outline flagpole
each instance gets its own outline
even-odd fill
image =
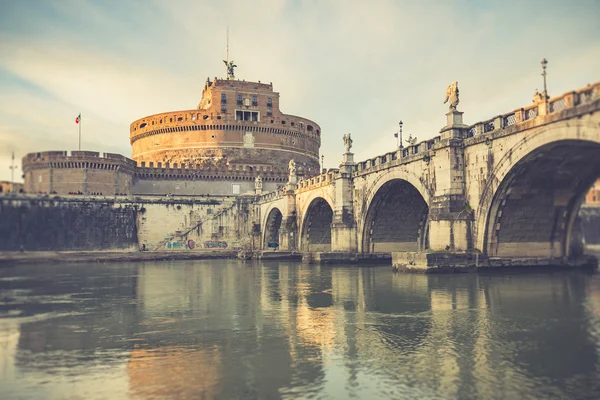
[[[78,122],[79,128],[79,151],[81,151],[81,126],[82,124],[81,113],[79,113],[79,124]]]

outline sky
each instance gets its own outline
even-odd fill
[[[392,151],[397,146],[393,135],[402,119],[404,136],[413,135],[420,141],[437,136],[445,123],[445,89],[454,81],[459,81],[460,105],[466,124],[472,124],[530,104],[534,90],[543,88],[540,61],[547,58],[548,92],[552,97],[600,80],[600,0],[495,1],[473,0],[448,1],[336,0],[305,1],[263,0],[243,1],[159,0],[0,0],[0,180],[10,180],[11,151],[16,153],[15,180],[21,181],[20,159],[29,152],[78,149],[78,129],[74,117],[82,113],[82,149],[103,152],[115,152],[130,157],[129,124],[135,120],[159,112],[193,109],[198,104],[206,77],[225,77],[224,63],[227,25],[230,33],[230,57],[238,66],[235,77],[249,81],[272,82],[280,97],[280,111],[314,120],[322,127],[322,151],[326,168],[338,167],[344,150],[342,135],[351,132],[356,161]]]

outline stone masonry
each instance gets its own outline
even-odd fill
[[[453,109],[447,115],[447,122],[438,137],[367,160],[354,163],[352,155],[347,153],[340,168],[288,185],[285,189],[263,194],[257,199],[263,231],[268,213],[278,209],[284,222],[293,217],[295,230],[278,230],[282,249],[302,249],[313,252],[371,253],[392,252],[404,267],[432,269],[437,264],[452,268],[463,260],[465,265],[486,266],[513,262],[559,264],[578,257],[573,228],[577,213],[589,189],[600,174],[600,82],[472,125],[462,124],[462,113]],[[331,230],[331,244],[315,246],[315,232],[326,239],[323,230]],[[452,257],[428,256],[439,254],[452,254]],[[401,254],[414,254],[409,260]]]

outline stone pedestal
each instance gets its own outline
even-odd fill
[[[447,119],[447,123],[445,127],[440,130],[442,139],[446,139],[461,138],[463,137],[462,133],[468,126],[463,123],[463,112],[452,110],[446,114]]]
[[[355,164],[354,159],[354,154],[350,152],[347,152],[343,154],[342,164],[349,164],[353,165]]]
[[[466,127],[466,126],[463,122],[463,115],[464,113],[459,111],[453,110],[454,111],[449,111],[446,115],[447,119],[447,123],[446,126],[449,127]]]

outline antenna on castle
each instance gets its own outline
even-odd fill
[[[226,37],[226,62],[228,66],[229,64],[229,28],[227,24]]]
[[[227,76],[226,74],[227,80],[234,79],[235,77],[234,72],[234,68],[238,66],[234,64],[234,61],[229,61],[229,28],[227,25],[226,44],[226,60],[222,60],[226,66]]]

